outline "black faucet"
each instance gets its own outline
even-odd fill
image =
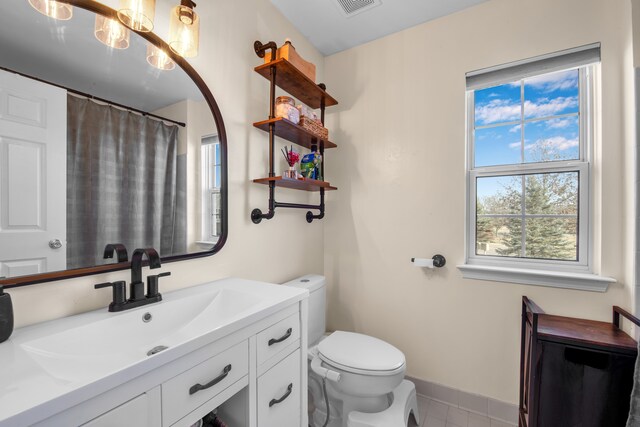
[[[149,269],[156,269],[161,267],[160,257],[156,250],[152,248],[139,248],[134,251],[131,258],[131,278],[129,300],[131,302],[140,301],[146,299],[144,285],[142,281],[142,259],[145,254],[149,260]]]
[[[147,293],[145,294],[144,284],[142,280],[142,259],[145,254],[148,259],[150,269],[161,268],[160,256],[154,248],[141,248],[134,251],[131,258],[131,281],[130,286],[129,299],[126,299],[126,282],[122,281],[118,281],[111,283],[104,283],[95,285],[96,289],[113,286],[113,300],[109,307],[109,312],[116,312],[138,307],[161,301],[162,297],[158,290],[158,286],[159,278],[168,276],[172,273],[167,272],[156,275],[149,275],[147,278]],[[119,258],[121,253],[116,247],[117,245],[109,245],[105,249],[105,258],[109,246],[113,247],[109,254],[113,257],[113,250],[117,251]]]
[[[109,259],[113,258],[115,252],[117,255],[117,262],[119,263],[128,261],[128,255],[126,247],[120,243],[115,243],[111,244],[108,244],[105,246],[103,258],[105,259]]]

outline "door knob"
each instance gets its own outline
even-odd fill
[[[50,240],[48,244],[51,249],[60,249],[62,246],[62,244],[60,240],[58,239],[52,239],[54,240]]]

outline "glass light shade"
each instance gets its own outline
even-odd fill
[[[147,44],[147,62],[152,66],[161,70],[171,70],[175,68],[175,62],[168,56],[166,52],[155,46],[151,44]]]
[[[35,9],[39,12],[45,15],[55,19],[62,20],[70,20],[73,15],[73,8],[71,5],[53,0],[29,0],[29,4]]]
[[[101,15],[96,15],[95,26],[95,35],[98,40],[107,46],[118,49],[125,49],[129,47],[130,37],[130,31],[118,21],[114,19],[107,18]]]
[[[188,6],[181,5],[173,8],[171,12],[170,19],[169,45],[174,52],[186,58],[197,56],[199,45],[199,35],[200,19],[196,12]]]
[[[118,17],[123,24],[136,31],[143,32],[149,32],[153,30],[154,24],[156,0],[120,0],[120,7],[118,11]]]

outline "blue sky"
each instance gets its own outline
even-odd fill
[[[541,75],[536,77],[476,91],[475,96],[475,145],[474,150],[476,167],[512,164],[540,161],[540,152],[545,151],[555,158],[565,160],[579,158],[579,70],[569,70]],[[492,185],[478,186],[478,198],[494,193],[500,188],[500,179],[495,179]],[[521,95],[522,85],[524,85],[524,103]],[[522,110],[524,104],[524,124],[522,120]]]

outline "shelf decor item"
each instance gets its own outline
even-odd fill
[[[300,114],[299,110],[295,107],[295,103],[292,97],[286,96],[281,96],[276,99],[276,117],[283,118],[287,119],[295,124],[298,124],[300,120]]]
[[[290,63],[298,70],[308,78],[314,82],[316,77],[316,67],[313,63],[306,61],[299,55],[289,39],[287,39],[284,44],[284,45],[277,49],[277,53],[275,55],[275,59],[285,59]],[[274,59],[272,53],[267,52],[264,57],[265,64],[270,62]]]
[[[322,123],[304,116],[302,116],[299,121],[299,125],[320,138],[327,140],[328,138],[328,129],[323,126]]]
[[[300,158],[299,153],[295,152],[292,147],[289,151],[286,146],[282,150],[282,152],[288,165],[289,165],[289,169],[285,172],[284,176],[287,178],[296,179],[298,176],[295,166],[299,162]]]
[[[257,73],[269,80],[270,90],[269,119],[252,124],[257,128],[269,134],[269,177],[252,180],[256,183],[269,186],[268,211],[264,213],[259,209],[254,209],[251,213],[252,222],[258,224],[263,220],[273,219],[276,208],[306,209],[306,221],[310,223],[315,219],[323,219],[325,214],[325,191],[338,189],[320,178],[324,176],[324,150],[330,148],[335,148],[336,144],[328,140],[328,132],[324,127],[325,107],[337,105],[337,101],[327,93],[325,84],[317,84],[285,58],[270,60],[254,69]],[[284,150],[283,154],[290,168],[281,176],[276,176],[274,160],[275,142],[276,136],[311,150],[313,157],[309,157],[311,164],[306,177],[300,177],[290,161],[289,153],[294,151]],[[312,117],[311,109],[320,109],[319,121],[307,118],[308,122],[313,120],[315,132],[286,118],[277,116],[276,87],[281,88],[309,108],[306,112]],[[320,193],[320,203],[316,205],[312,204],[281,202],[275,199],[276,187]],[[276,58],[277,45],[272,41],[264,44],[257,40],[253,47],[259,58]],[[286,98],[286,102],[279,102],[291,107],[290,101]],[[314,215],[313,210],[320,211]]]

